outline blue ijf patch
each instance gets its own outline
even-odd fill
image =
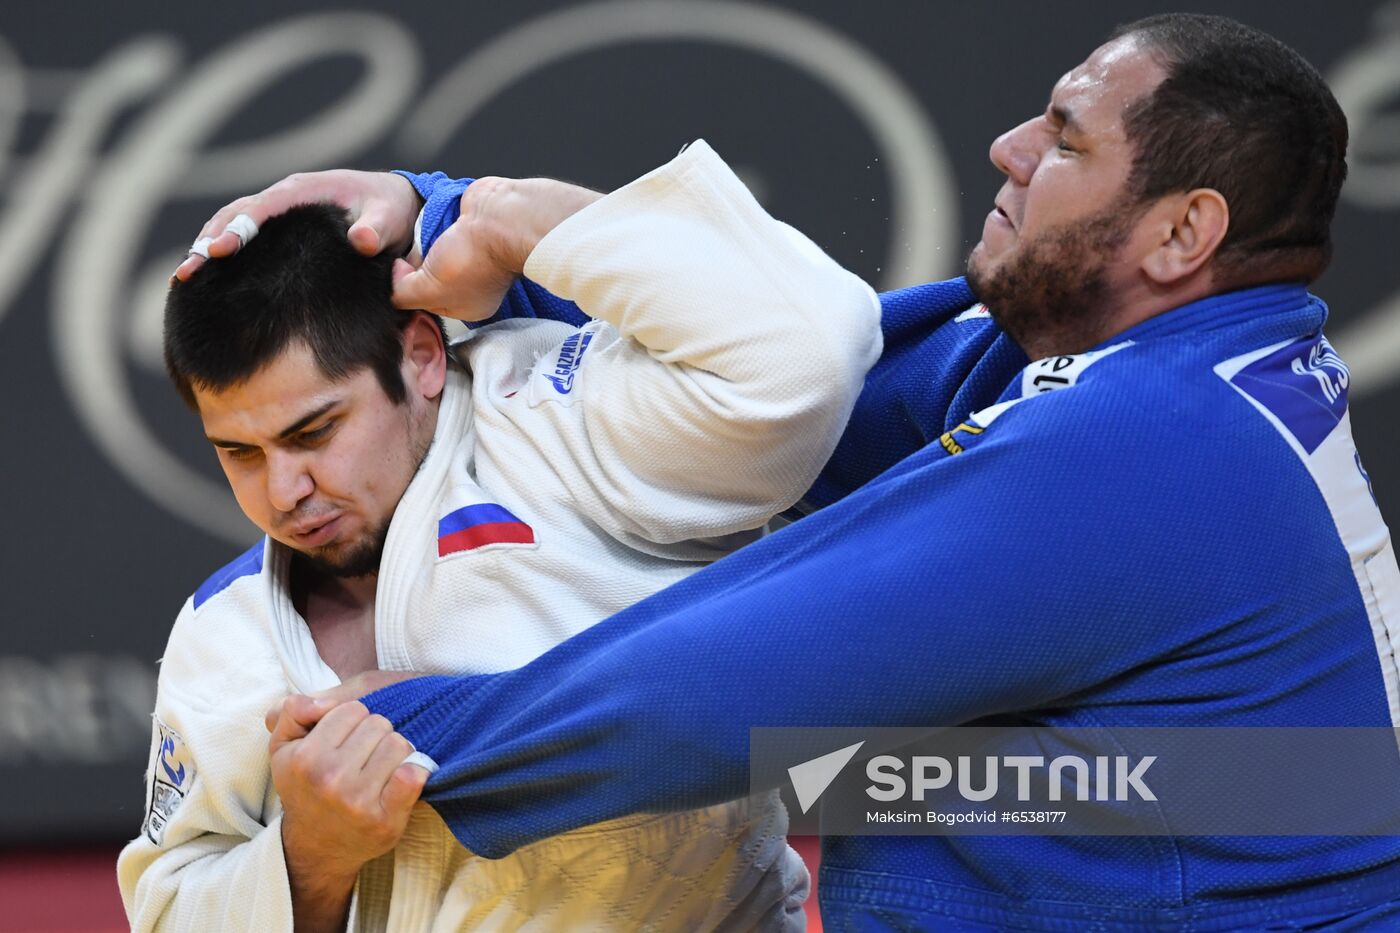
[[[1346,414],[1349,370],[1324,337],[1318,335],[1299,340],[1257,360],[1242,369],[1230,381],[1274,415],[1297,441],[1307,454],[1313,454]]]
[[[166,827],[188,793],[195,776],[194,764],[181,737],[158,717],[155,717],[157,747],[150,782],[150,797],[142,831],[156,845],[162,844]]]

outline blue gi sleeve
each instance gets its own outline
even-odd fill
[[[1007,412],[978,442],[954,457],[935,443],[856,492],[570,639],[519,670],[469,678],[425,678],[371,694],[365,701],[441,766],[424,793],[468,849],[495,858],[545,836],[630,813],[704,806],[747,794],[750,726],[941,726],[1004,712],[1043,708],[1168,654],[1181,640],[1211,637],[1199,626],[1183,636],[1183,620],[1201,619],[1200,605],[1220,607],[1219,626],[1232,625],[1231,608],[1248,604],[1250,580],[1281,571],[1261,552],[1244,552],[1210,532],[1219,527],[1248,527],[1256,507],[1234,482],[1216,483],[1174,465],[1176,436],[1134,414],[1075,413],[1073,403],[1050,394]],[[1167,534],[1191,547],[1161,547],[1160,535]],[[1103,430],[1116,432],[1122,443],[1101,444]]]

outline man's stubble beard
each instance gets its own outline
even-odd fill
[[[393,516],[398,506],[397,501],[394,510],[375,528],[356,542],[341,556],[328,556],[323,553],[298,551],[298,555],[316,572],[330,577],[355,578],[377,573],[381,562]],[[421,468],[431,447],[432,439],[430,434],[426,440],[417,445],[412,453],[414,465],[409,484]]]
[[[392,516],[348,548],[343,555],[330,556],[320,551],[315,552],[297,551],[298,555],[317,573],[329,577],[349,578],[362,577],[378,572]]]
[[[1105,303],[1109,290],[1107,269],[1129,233],[1134,217],[1119,207],[1074,224],[1054,228],[1023,248],[994,274],[982,268],[970,256],[967,271],[969,286],[997,323],[1020,346],[1029,351],[1052,342],[1059,353],[1081,352],[1097,344],[1110,310]]]

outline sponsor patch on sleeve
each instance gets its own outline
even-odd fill
[[[539,358],[532,370],[528,386],[528,400],[531,407],[550,401],[565,405],[572,405],[577,396],[583,362],[597,334],[597,324],[591,324],[570,334],[552,351]]]
[[[162,845],[166,827],[187,795],[194,779],[195,771],[192,759],[182,738],[159,718],[155,716],[156,734],[156,746],[150,785],[150,797],[142,832],[156,845]]]

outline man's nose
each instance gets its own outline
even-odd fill
[[[314,482],[310,474],[305,458],[297,454],[277,451],[269,455],[267,479],[269,503],[278,511],[289,513],[314,490]]]
[[[1036,125],[1044,119],[1038,117],[1026,121],[1002,134],[994,140],[989,151],[990,159],[997,169],[1019,184],[1026,185],[1035,171],[1044,152],[1044,144]]]

